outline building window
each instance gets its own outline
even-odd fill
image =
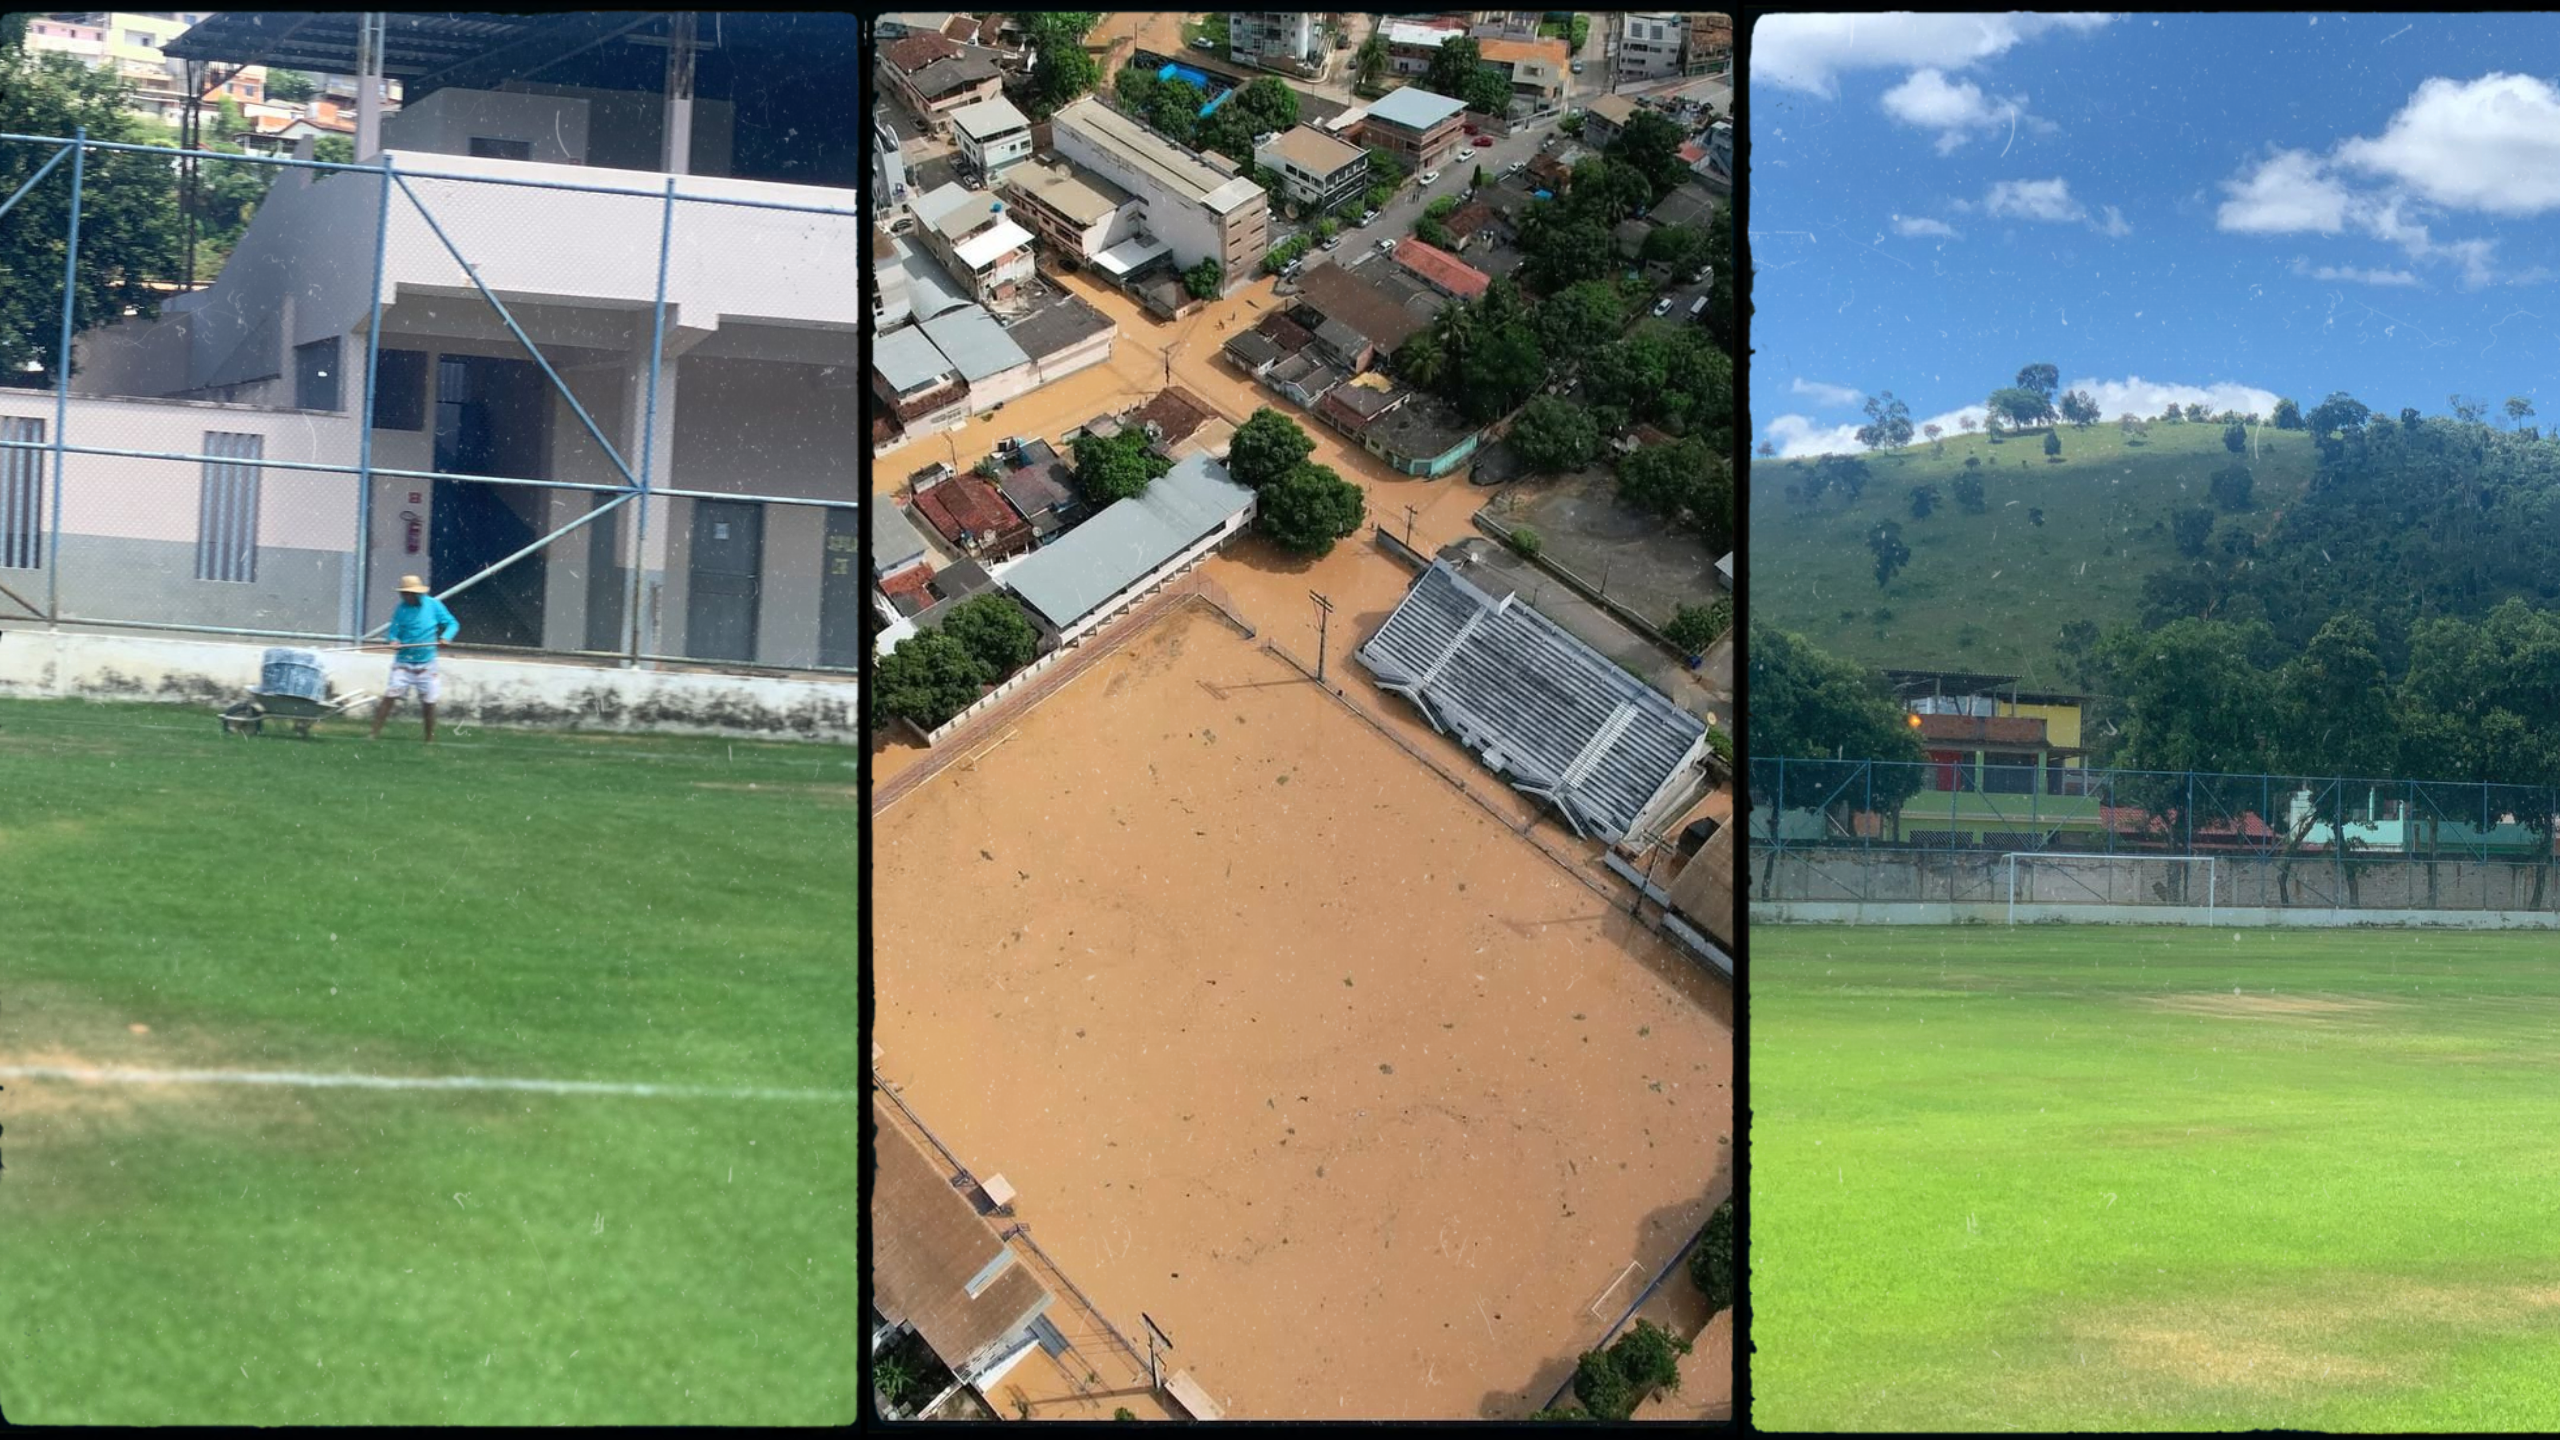
[[[0,569],[38,569],[43,565],[43,451],[11,448],[0,451]],[[0,417],[0,441],[43,444],[46,422],[36,417]]]
[[[425,428],[427,377],[427,352],[412,350],[384,350],[378,353],[372,426],[377,429],[419,431]]]
[[[124,38],[127,45],[138,49],[156,49],[156,43],[150,35],[143,32],[127,31]]]
[[[2033,752],[1987,752],[1981,786],[1985,793],[2008,794],[2035,794],[2038,757]]]
[[[469,142],[469,154],[475,158],[490,158],[519,161],[531,160],[530,142],[486,137],[472,137]]]
[[[332,336],[295,347],[296,407],[308,410],[335,411],[340,409],[339,363],[342,337]]]
[[[261,469],[256,462],[263,458],[263,435],[206,432],[201,486],[196,578],[205,581],[252,583],[256,577]]]

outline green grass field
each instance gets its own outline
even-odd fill
[[[1753,1421],[1773,1429],[2105,1430],[2239,1428],[2429,1431],[2560,1430],[2560,964],[2548,935],[2127,928],[1913,929],[1762,926],[1753,943],[1750,1279],[1754,1326]]]
[[[2135,618],[2144,578],[2178,559],[2167,521],[2175,509],[2207,505],[2210,476],[2233,461],[2217,424],[2154,424],[2146,441],[2131,444],[2112,423],[2062,431],[2063,462],[2047,463],[2039,433],[1993,445],[1979,434],[1947,438],[1940,456],[1926,443],[1868,458],[1872,479],[1854,505],[1833,492],[1809,515],[1785,500],[1785,485],[1809,460],[1760,460],[1751,467],[1750,553],[1762,560],[1753,577],[1753,619],[1805,635],[1827,651],[1868,664],[2023,674],[2031,683],[2061,685],[2052,645],[2065,622],[2087,620],[2104,630]],[[2316,456],[2305,432],[2269,429],[2260,434],[2261,456],[2253,462],[2255,512],[2230,517],[2265,537],[2284,507],[2298,499],[2309,483]],[[1897,520],[1912,557],[1905,569],[1879,591],[1865,537],[1881,520]],[[1969,457],[1982,459],[1986,514],[1963,514],[1951,489]],[[1939,486],[1941,507],[1926,521],[1911,518],[1907,491],[1924,482]],[[2044,510],[2042,527],[2029,524],[2030,508]]]
[[[857,1410],[857,788],[851,750],[641,737],[564,737],[450,728],[428,753],[408,712],[379,745],[345,722],[308,741],[222,738],[212,714],[191,707],[0,703],[0,1066],[536,1079],[688,1087],[686,1093],[616,1094],[0,1079],[0,1410],[17,1423],[844,1424]]]

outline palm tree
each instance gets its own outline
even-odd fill
[[[917,1372],[902,1357],[891,1355],[880,1358],[875,1365],[875,1384],[890,1405],[903,1407],[910,1402],[919,1380]]]
[[[1388,51],[1382,36],[1374,30],[1354,53],[1354,74],[1356,82],[1364,88],[1374,88],[1389,64]]]

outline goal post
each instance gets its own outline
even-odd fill
[[[2230,898],[2224,892],[2219,857],[2146,854],[2113,854],[2037,851],[2004,852],[2007,924],[2018,925],[2022,906],[2030,909],[2078,905],[2101,906],[2170,906],[2202,908],[2206,924],[2214,923],[2215,912]]]

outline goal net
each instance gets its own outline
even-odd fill
[[[2227,905],[2229,897],[2222,892],[2225,875],[2219,857],[2021,852],[2004,853],[2003,875],[2008,924],[2073,917],[2071,912],[2089,907],[2151,907],[2197,911],[2210,924],[2216,908]]]

